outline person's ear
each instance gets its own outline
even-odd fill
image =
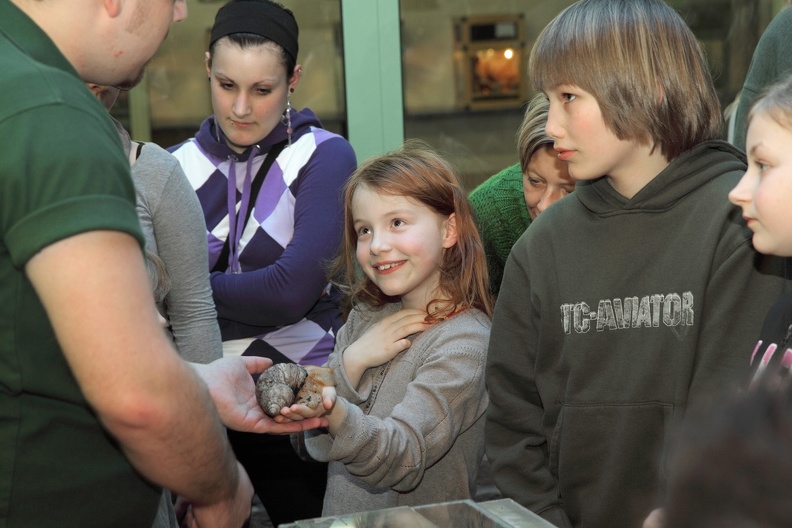
[[[289,80],[289,88],[290,94],[294,92],[298,83],[302,75],[302,66],[298,64],[295,67],[294,72],[292,76]]]
[[[103,0],[105,10],[110,18],[115,18],[119,16],[122,11],[123,4],[123,0]]]
[[[456,223],[456,218],[455,213],[453,213],[445,220],[444,225],[445,230],[443,238],[443,248],[447,249],[453,247],[457,243],[458,239],[458,233]]]
[[[211,79],[212,77],[212,54],[207,51],[204,55],[204,66],[206,66],[206,76]]]
[[[102,96],[107,90],[106,86],[92,83],[86,83],[89,89],[94,95],[97,99],[101,100]]]

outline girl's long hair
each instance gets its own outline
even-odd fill
[[[347,309],[361,303],[377,308],[400,299],[385,295],[366,275],[358,264],[356,256],[357,234],[353,224],[351,204],[355,191],[362,185],[377,193],[408,198],[425,206],[434,212],[446,218],[455,213],[457,243],[444,251],[440,272],[438,294],[443,296],[427,304],[428,322],[437,322],[446,318],[459,307],[476,307],[491,317],[493,301],[490,293],[486,260],[483,245],[473,219],[473,214],[465,193],[452,166],[429,146],[417,140],[408,140],[401,149],[366,161],[352,175],[344,188],[344,234],[340,252],[331,265],[331,276],[347,297]]]

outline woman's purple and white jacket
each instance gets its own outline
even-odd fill
[[[200,201],[206,223],[210,270],[215,268],[226,240],[230,239],[228,265],[221,264],[222,271],[211,271],[211,283],[226,355],[263,355],[283,362],[283,356],[296,363],[322,365],[333,350],[335,335],[343,322],[339,305],[340,293],[328,285],[327,265],[338,249],[343,229],[342,187],[357,165],[354,151],[346,139],[321,128],[321,123],[310,109],[298,112],[292,111],[292,143],[282,150],[268,171],[254,203],[250,205],[251,187],[271,147],[287,139],[286,127],[281,123],[259,143],[239,155],[227,146],[212,115],[203,122],[195,137],[169,149],[179,161]],[[244,221],[246,210],[252,206],[249,219]]]

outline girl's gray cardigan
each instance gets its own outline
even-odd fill
[[[393,303],[379,310],[355,309],[339,332],[334,353],[328,358],[328,366],[336,368],[337,394],[352,403],[339,433],[334,438],[324,430],[306,431],[306,445],[311,456],[320,461],[329,461],[328,482],[322,515],[327,516],[406,505],[411,506],[471,498],[475,492],[477,470],[484,451],[484,415],[488,402],[484,374],[490,327],[490,319],[480,310],[467,309],[411,338],[413,345],[388,363],[365,371],[356,389],[350,385],[341,360],[345,348],[381,319],[401,309],[401,303]]]

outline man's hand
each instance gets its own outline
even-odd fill
[[[208,505],[191,504],[187,505],[186,515],[179,525],[184,528],[196,528],[221,526],[236,527],[243,527],[250,517],[252,501],[254,490],[247,474],[241,464],[237,463],[239,474],[239,480],[236,494],[224,501]]]
[[[256,399],[255,386],[252,375],[259,374],[272,365],[272,360],[255,356],[231,356],[219,359],[207,364],[191,364],[208,388],[213,401],[225,426],[231,429],[244,432],[278,434],[287,434],[327,426],[327,419],[312,418],[301,421],[278,423],[263,412]]]

